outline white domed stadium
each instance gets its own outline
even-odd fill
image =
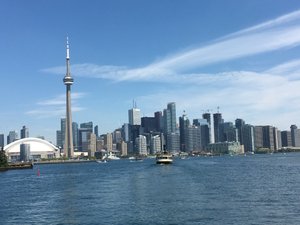
[[[31,138],[25,138],[17,140],[9,144],[4,147],[4,151],[6,152],[9,161],[19,161],[20,159],[20,154],[22,145],[26,145],[29,153],[30,153],[30,157],[28,157],[32,160],[37,160],[42,158],[47,159],[56,158],[60,156],[60,152],[58,148],[49,142],[45,140],[39,138],[35,138],[29,137]]]

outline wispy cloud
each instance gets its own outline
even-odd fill
[[[56,117],[60,116],[61,117],[65,116],[66,111],[65,104],[65,100],[66,96],[62,94],[57,96],[52,99],[48,99],[41,101],[37,102],[37,108],[26,112],[27,115],[35,116],[38,118],[43,118]],[[72,104],[72,111],[75,112],[85,110],[84,108],[79,106],[79,104],[77,100],[83,98],[86,94],[87,93],[78,92],[74,92],[71,94]]]
[[[177,89],[169,89],[164,92],[155,93],[138,97],[136,102],[140,102],[140,108],[144,110],[145,115],[150,116],[158,109],[165,107],[166,102],[175,101],[177,105],[177,112],[180,114],[185,110],[190,118],[201,118],[201,114],[208,109],[216,111],[216,107],[219,105],[226,121],[234,121],[239,115],[248,122],[255,125],[264,124],[274,125],[285,128],[296,121],[298,116],[295,116],[293,112],[300,112],[300,105],[298,104],[300,97],[300,93],[298,90],[300,85],[300,81],[292,81],[287,78],[275,75],[254,72],[240,71],[216,74],[211,74],[212,77],[219,77],[222,81],[215,85],[209,85],[207,86],[197,83]]]
[[[197,72],[204,66],[241,58],[294,47],[300,45],[300,11],[296,11],[268,21],[236,32],[220,38],[208,44],[195,48],[179,52],[139,68],[130,68],[123,66],[84,64],[72,65],[72,75],[105,79],[116,81],[148,81],[165,82],[171,85],[176,84],[182,87],[153,92],[152,94],[141,96],[137,99],[146,116],[165,106],[166,102],[175,101],[178,106],[178,112],[185,110],[192,113],[191,118],[201,117],[202,110],[213,109],[220,105],[224,117],[231,121],[235,119],[228,117],[239,115],[250,123],[256,124],[260,122],[274,124],[275,120],[280,128],[295,122],[299,116],[293,112],[300,112],[300,106],[298,102],[300,98],[299,88],[300,84],[300,59],[290,61],[261,72],[245,71],[237,71],[213,73],[205,73]],[[45,72],[63,74],[65,67],[56,67],[42,70]]]
[[[288,77],[290,79],[300,79],[300,59],[295,59],[297,60],[292,60],[279,65],[275,66],[272,68],[265,71],[265,73],[282,76]]]
[[[285,48],[291,48],[300,44],[300,11],[296,11],[257,25],[225,36],[206,45],[177,53],[143,67],[137,68],[128,68],[123,66],[103,65],[87,64],[89,63],[72,65],[72,72],[74,76],[92,77],[112,80],[117,81],[134,81],[138,80],[147,81],[147,80],[165,82],[174,82],[178,76],[183,76],[189,72],[207,65],[236,59],[253,55],[265,53]],[[66,68],[62,67],[55,67],[41,70],[44,72],[62,74]]]

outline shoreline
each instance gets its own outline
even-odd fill
[[[41,161],[35,162],[32,164],[36,165],[49,164],[57,164],[72,163],[87,163],[96,162],[96,160],[45,160],[47,161]]]
[[[9,163],[8,166],[4,167],[0,167],[0,172],[11,170],[22,169],[32,169],[33,167],[33,163]]]

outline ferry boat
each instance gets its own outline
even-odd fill
[[[160,154],[157,154],[156,159],[156,164],[172,164],[173,162],[173,160],[172,155],[166,152],[164,152]]]

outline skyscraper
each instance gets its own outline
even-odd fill
[[[141,125],[141,120],[140,109],[136,108],[136,106],[132,107],[134,108],[128,110],[128,114],[129,122],[130,125]]]
[[[68,39],[67,37],[66,56],[66,74],[63,80],[63,81],[66,86],[66,127],[65,138],[64,149],[64,153],[67,158],[72,158],[74,154],[73,144],[72,125],[72,121],[71,102],[71,85],[72,85],[74,81],[70,73],[70,65],[69,44]]]
[[[57,130],[56,133],[56,145],[60,147],[63,146],[62,143],[62,134],[61,130]]]
[[[235,120],[235,126],[238,130],[238,142],[239,140],[240,144],[244,144],[243,139],[242,131],[244,124],[245,126],[245,121],[243,119],[239,119],[239,118]]]
[[[167,108],[168,113],[167,114],[166,122],[167,134],[173,133],[176,132],[176,106],[175,102],[170,102],[172,103],[168,103]]]
[[[208,130],[209,136],[209,141],[210,143],[214,143],[215,141],[214,137],[214,133],[212,124],[211,119],[211,113],[207,112],[208,113],[204,113],[202,116],[202,118],[207,120],[209,131]]]
[[[112,152],[113,150],[113,140],[112,133],[107,133],[105,138],[105,142],[106,148],[108,152]]]
[[[158,135],[153,136],[151,137],[150,148],[150,152],[151,154],[155,154],[159,152],[161,152],[161,137]]]
[[[94,133],[96,136],[97,139],[99,136],[99,128],[97,124],[94,128]]]
[[[156,130],[162,132],[163,128],[163,119],[162,112],[160,111],[158,111],[154,113],[155,118]]]
[[[73,145],[74,151],[78,151],[79,141],[79,133],[78,124],[76,122],[72,122],[72,127],[73,141]]]
[[[63,148],[65,145],[66,129],[66,118],[61,118],[61,122],[60,120],[61,124],[60,123],[61,127],[61,145],[58,146],[61,146]]]
[[[221,142],[221,128],[220,130],[221,126],[220,125],[224,122],[222,118],[222,114],[218,112],[219,113],[215,113],[213,114],[214,128],[214,139],[216,143]]]
[[[300,129],[298,129],[296,125],[291,125],[290,127],[291,131],[292,145],[294,147],[300,147]]]
[[[4,134],[0,134],[0,148],[4,147],[4,143],[5,145],[4,140]]]
[[[292,146],[292,142],[291,131],[282,131],[281,134],[282,147],[290,147]]]
[[[182,151],[186,151],[187,147],[186,149],[187,145],[186,147],[187,130],[190,125],[189,118],[188,120],[186,113],[185,115],[185,111],[181,117],[179,117],[179,122],[180,138],[180,150]]]
[[[18,135],[16,131],[10,131],[8,136],[7,137],[7,144],[9,144],[13,142],[18,139]]]
[[[244,151],[247,152],[253,152],[255,151],[254,140],[254,127],[252,125],[246,124],[244,126],[243,124],[241,131],[242,131],[241,136],[242,141],[243,139]]]
[[[21,134],[21,138],[20,136],[21,139],[26,138],[30,137],[29,136],[29,131],[27,127],[25,126],[23,126],[20,132]]]
[[[136,139],[136,141],[135,139],[137,151],[139,155],[147,155],[147,145],[146,136],[142,135],[139,135]]]

